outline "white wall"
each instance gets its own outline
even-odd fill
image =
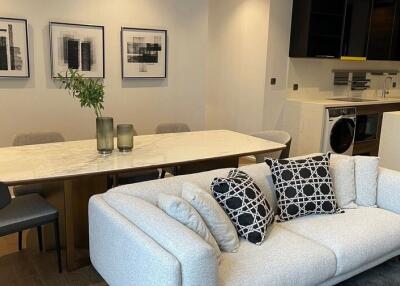
[[[247,133],[261,130],[262,126],[264,99],[267,41],[268,12],[269,0],[209,0],[209,87],[206,102],[206,127],[211,129],[220,128],[230,129]]]
[[[105,110],[104,115],[113,116],[116,123],[133,123],[139,133],[152,133],[158,123],[168,121],[185,121],[195,130],[204,128],[204,115],[205,95],[207,91],[207,64],[208,9],[207,0],[119,0],[115,1],[101,0],[43,0],[39,1],[25,0],[1,0],[1,17],[28,18],[29,28],[31,72],[31,79],[0,80],[0,146],[10,145],[15,134],[29,131],[56,130],[62,132],[68,140],[94,137],[95,117],[91,110],[81,110],[78,101],[69,97],[65,91],[59,90],[50,78],[48,22],[53,21],[104,25],[105,29],[106,87]],[[120,26],[168,29],[169,40],[168,67],[168,80],[121,80],[120,51]]]

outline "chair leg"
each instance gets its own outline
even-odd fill
[[[160,177],[161,179],[165,178],[166,172],[167,171],[163,170],[162,169]]]
[[[21,231],[19,231],[18,234],[18,248],[20,252],[22,249],[22,236],[23,232]]]
[[[58,217],[54,222],[54,227],[55,241],[56,245],[57,257],[58,263],[59,273],[62,273],[62,265],[61,256],[60,241],[59,226]]]
[[[40,226],[37,227],[38,240],[39,248],[40,252],[44,251],[43,250],[42,232],[42,227]]]

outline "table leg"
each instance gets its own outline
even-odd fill
[[[102,175],[100,176],[82,177],[70,180],[64,181],[64,197],[65,219],[65,233],[67,270],[70,271],[89,264],[89,254],[88,250],[89,246],[88,237],[88,201],[92,195],[103,193],[107,190],[107,176]]]

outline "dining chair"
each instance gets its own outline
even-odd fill
[[[39,247],[40,251],[43,251],[42,233],[41,231],[42,225],[53,223],[58,265],[58,269],[61,274],[62,268],[60,242],[58,215],[58,210],[52,206],[38,194],[30,194],[18,197],[12,199],[8,188],[4,183],[0,183],[0,236],[3,236],[18,232],[18,246],[19,250],[22,250],[22,231],[33,228],[37,228]]]
[[[13,146],[33,145],[51,143],[64,142],[65,140],[62,134],[58,132],[33,132],[31,133],[25,133],[16,135],[13,141]],[[35,193],[39,193],[43,195],[44,192],[50,191],[59,190],[63,188],[63,182],[51,182],[53,183],[39,184],[31,184],[20,186],[15,186],[13,189],[13,193],[16,197],[28,194]]]
[[[286,145],[286,146],[283,150],[274,152],[255,155],[256,161],[257,163],[261,163],[265,161],[265,157],[268,157],[276,159],[284,159],[289,157],[290,150],[291,144],[291,137],[289,133],[285,131],[277,130],[269,130],[265,131],[259,132],[252,134],[252,136],[271,141],[279,143]]]
[[[190,127],[185,123],[177,122],[173,123],[163,123],[159,124],[156,128],[156,134],[176,133],[189,132],[191,131]],[[177,175],[178,173],[179,166],[174,166],[172,167],[167,167],[162,169],[160,176],[160,178],[164,178],[167,172],[173,175]]]
[[[156,134],[172,133],[189,132],[191,131],[190,127],[187,124],[183,123],[177,122],[175,123],[165,123],[159,124],[156,128]]]
[[[159,179],[160,177],[160,171],[157,169],[152,169],[148,170],[144,170],[122,173],[120,173],[114,176],[109,177],[109,187],[110,187],[135,183],[152,180]],[[138,135],[137,131],[134,128],[133,131],[134,136]],[[114,132],[116,137],[116,134],[117,136],[116,128]]]

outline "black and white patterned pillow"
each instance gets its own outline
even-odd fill
[[[242,171],[235,169],[230,171],[227,178],[215,178],[210,186],[214,197],[228,215],[240,236],[255,244],[261,244],[265,237],[265,233],[268,225],[272,224],[274,219],[274,214],[272,209],[271,209],[265,196],[249,175]]]
[[[277,220],[281,222],[290,220],[302,216],[310,214],[327,214],[342,213],[343,211],[338,207],[332,186],[332,182],[329,170],[329,158],[330,154],[326,154],[299,160],[278,160],[267,158],[266,162],[270,167],[277,197],[278,213],[279,218]]]

